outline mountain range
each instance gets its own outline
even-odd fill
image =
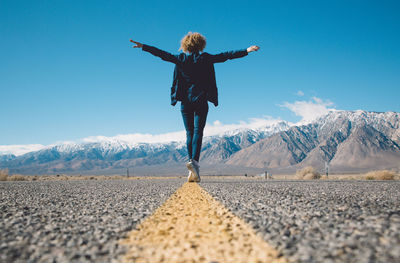
[[[302,125],[294,125],[284,121],[280,121],[255,129],[237,129],[204,138],[201,155],[202,172],[209,174],[243,173],[247,172],[252,173],[268,170],[275,173],[292,172],[304,166],[311,165],[322,170],[327,163],[331,172],[353,172],[380,169],[393,169],[400,170],[400,113],[392,112],[369,112],[361,111],[332,111],[310,123]],[[99,142],[67,143],[50,146],[38,151],[28,153],[18,156],[10,154],[0,156],[0,168],[8,168],[12,173],[35,174],[52,174],[56,173],[85,174],[106,174],[125,173],[128,167],[133,174],[179,174],[185,171],[183,164],[187,158],[185,142],[172,141],[165,143],[131,143],[113,138],[105,138]]]

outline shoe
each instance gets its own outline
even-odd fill
[[[199,163],[195,160],[190,160],[186,165],[189,171],[191,171],[195,178],[194,179],[195,182],[200,182],[199,168],[200,168]]]
[[[193,173],[189,170],[188,181],[189,182],[195,182],[195,177]]]

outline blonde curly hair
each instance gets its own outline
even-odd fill
[[[182,52],[186,52],[193,53],[203,51],[206,45],[206,38],[202,35],[200,33],[194,32],[189,32],[182,38],[181,43],[180,50],[184,51]]]

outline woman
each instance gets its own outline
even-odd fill
[[[203,133],[208,112],[208,101],[212,102],[216,107],[218,104],[218,95],[214,68],[213,64],[223,62],[229,59],[233,59],[243,57],[249,53],[258,50],[259,46],[250,46],[249,48],[236,51],[226,52],[214,55],[202,52],[206,45],[206,41],[205,37],[198,33],[189,32],[181,41],[181,45],[180,49],[184,52],[177,55],[172,54],[154,47],[130,40],[134,44],[133,48],[139,48],[161,58],[161,59],[175,64],[173,83],[171,90],[171,104],[175,105],[177,101],[181,101],[181,111],[186,132],[187,138],[187,146],[189,161],[186,166],[189,170],[188,182],[200,182],[199,167],[199,162]]]

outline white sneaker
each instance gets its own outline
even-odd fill
[[[189,170],[188,178],[188,182],[195,182],[195,177],[193,173]]]
[[[195,178],[194,179],[195,182],[200,182],[199,168],[200,168],[199,163],[195,160],[190,160],[186,165],[189,170],[190,171],[191,171]]]

